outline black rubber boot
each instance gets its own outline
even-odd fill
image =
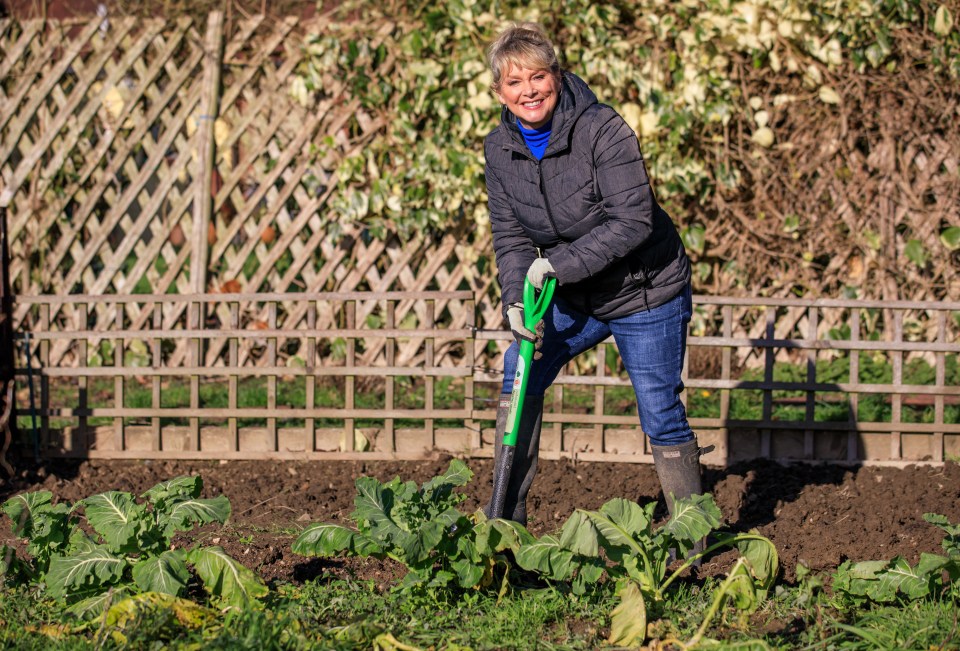
[[[705,449],[699,447],[698,441],[694,440],[675,446],[661,446],[651,445],[656,471],[658,475],[670,515],[674,515],[674,499],[685,498],[695,494],[702,494],[701,468],[699,459]],[[705,548],[705,539],[697,542],[690,555],[702,552]]]
[[[540,433],[542,424],[543,396],[527,396],[521,413],[516,446],[505,497],[502,517],[526,525],[527,521],[526,498],[537,471]],[[501,394],[498,404],[495,439],[494,474],[497,471],[510,403],[510,394]],[[482,510],[490,517],[490,503]],[[499,478],[494,477],[495,484]]]

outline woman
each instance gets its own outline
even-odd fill
[[[504,381],[497,414],[496,455],[500,449],[521,339],[535,340],[538,336],[523,326],[522,288],[526,277],[539,289],[547,277],[555,277],[558,284],[552,308],[544,319],[539,359],[532,366],[503,517],[526,523],[526,496],[536,472],[544,392],[569,360],[613,335],[636,393],[641,425],[650,440],[656,468],[671,514],[673,499],[701,493],[700,450],[680,399],[686,330],[691,314],[690,264],[674,225],[653,195],[635,133],[613,109],[600,103],[585,82],[572,73],[561,71],[552,43],[538,24],[522,23],[507,27],[487,50],[495,91],[502,105],[501,124],[485,138],[486,177],[492,231],[505,315],[516,339],[505,355]]]

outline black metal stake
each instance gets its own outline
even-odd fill
[[[0,193],[0,388],[5,388],[15,382],[15,349],[13,323],[13,307],[14,297],[11,289],[9,243],[9,233],[7,223],[7,206],[10,197],[9,192],[5,190]],[[19,440],[15,399],[14,397],[8,425],[11,440],[15,442]],[[16,395],[5,392],[0,396],[0,400],[6,400],[5,395]],[[4,411],[0,406],[0,414]]]
[[[40,459],[40,453],[39,436],[37,424],[37,413],[35,400],[30,337],[29,330],[24,333],[24,355],[27,373],[27,379],[29,390],[29,399],[33,449],[35,462],[39,463]]]

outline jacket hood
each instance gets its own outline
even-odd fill
[[[552,128],[549,143],[544,155],[548,155],[568,146],[571,131],[573,126],[585,110],[591,106],[598,103],[597,97],[585,82],[575,74],[564,71],[561,77],[561,90],[557,105],[552,116]],[[527,150],[514,114],[503,106],[501,114],[501,122],[514,141],[523,147],[522,151]]]

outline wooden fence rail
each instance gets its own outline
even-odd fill
[[[494,408],[509,331],[476,328],[477,297],[469,291],[66,296],[18,297],[17,304],[37,326],[17,333],[19,395],[35,382],[38,404],[18,404],[23,434],[35,436],[42,454],[110,458],[417,458],[442,452],[487,457],[492,451]],[[690,419],[702,442],[717,446],[706,461],[720,464],[755,457],[789,460],[889,463],[941,462],[960,453],[960,389],[955,379],[959,303],[757,299],[696,296],[684,377]],[[651,458],[638,423],[632,390],[610,340],[569,365],[547,395],[542,446],[544,457],[649,462]],[[903,373],[909,364],[926,364],[927,377],[906,382]],[[758,323],[763,327],[758,337],[732,336]],[[762,363],[753,369],[735,361],[753,356]],[[890,378],[875,376],[882,361],[893,372]],[[76,318],[52,320],[67,305]],[[844,328],[823,328],[824,313]],[[39,417],[35,433],[25,417],[32,411]],[[177,356],[178,342],[188,342],[188,356]],[[184,316],[166,325],[167,309]],[[55,361],[50,353],[56,343],[65,351]],[[109,321],[89,319],[93,313],[113,315]],[[784,354],[795,363],[786,367],[776,361]],[[803,377],[788,374],[801,363]]]

